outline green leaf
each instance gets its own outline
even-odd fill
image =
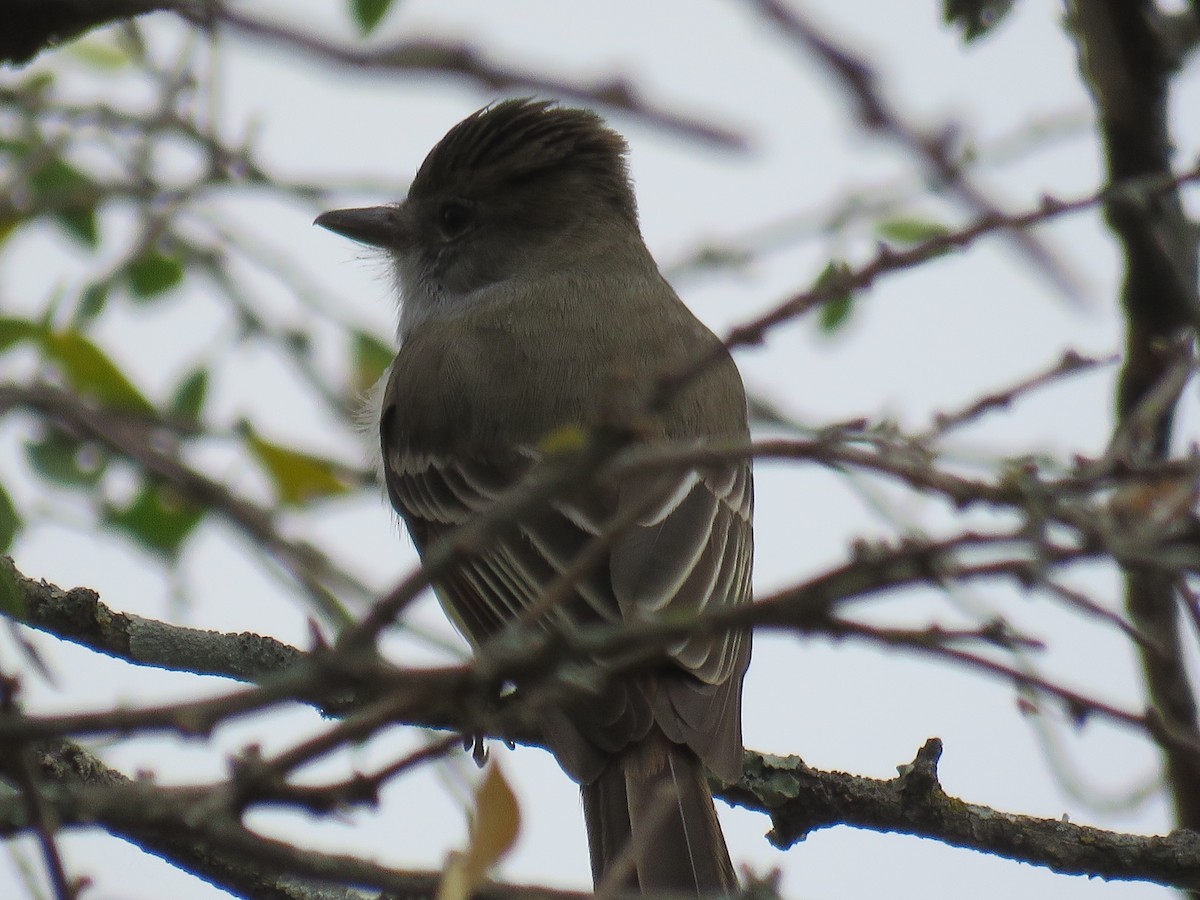
[[[248,427],[246,431],[250,449],[269,474],[281,502],[286,505],[300,505],[312,500],[347,493],[349,486],[339,473],[340,467],[332,461],[265,440]]]
[[[38,196],[34,205],[47,205],[59,208],[52,216],[66,232],[90,248],[95,248],[99,242],[95,200],[99,192],[93,181],[78,170],[59,158],[53,158],[32,173],[30,179],[32,188]]]
[[[128,269],[128,280],[131,291],[136,298],[149,299],[165,292],[179,284],[185,275],[183,265],[176,259],[151,250],[133,262]]]
[[[1015,0],[943,0],[943,18],[946,23],[959,28],[966,42],[970,42],[990,32],[1011,10]]]
[[[64,49],[66,53],[77,60],[97,70],[115,70],[129,65],[131,61],[130,55],[114,43],[93,37],[74,42]]]
[[[187,501],[168,485],[147,482],[132,503],[124,509],[108,508],[105,519],[114,527],[126,533],[147,548],[169,558],[177,556],[183,544],[205,514],[205,509]]]
[[[828,334],[832,334],[844,326],[848,320],[853,307],[853,297],[849,294],[837,297],[828,301],[823,305],[820,313],[819,324],[821,329]]]
[[[31,185],[37,193],[48,194],[56,193],[69,194],[84,192],[91,194],[95,192],[96,188],[92,180],[58,156],[48,160],[30,174]]]
[[[898,244],[913,245],[944,236],[950,233],[950,229],[941,223],[928,220],[909,217],[897,217],[880,222],[876,226],[877,234],[884,239]]]
[[[55,73],[48,71],[42,71],[29,74],[17,87],[20,92],[27,95],[43,95],[55,84]]]
[[[47,333],[41,337],[45,354],[58,362],[66,376],[81,393],[87,394],[116,409],[151,414],[154,408],[109,357],[98,347],[78,331]]]
[[[375,30],[387,13],[392,4],[392,0],[351,0],[350,6],[352,14],[359,27],[362,36],[366,36]]]
[[[20,527],[20,518],[8,494],[0,484],[0,552],[8,551]],[[4,589],[0,588],[0,596]]]
[[[76,321],[80,323],[90,321],[99,315],[107,304],[109,288],[107,284],[96,283],[91,285],[84,290],[76,313]]]
[[[23,592],[17,578],[16,570],[10,560],[0,558],[0,611],[17,619],[25,619],[27,612]]]
[[[365,332],[356,331],[353,336],[352,354],[354,367],[353,384],[356,393],[363,394],[370,390],[378,381],[393,361],[394,349]]]
[[[55,214],[54,218],[63,230],[90,249],[95,249],[99,244],[99,233],[95,206],[73,210],[66,210]]]
[[[823,302],[819,311],[818,324],[823,333],[831,334],[843,327],[849,319],[853,306],[853,294],[848,291],[840,291]],[[814,290],[826,288],[840,280],[850,278],[851,270],[845,262],[836,259],[830,261],[814,283]]]
[[[42,326],[37,323],[22,319],[6,318],[0,318],[0,352],[3,352],[19,342],[38,338],[43,332]]]
[[[101,447],[93,444],[85,444],[56,430],[39,441],[27,443],[24,450],[33,469],[48,480],[70,487],[93,487],[101,480],[107,465],[108,457]]]
[[[536,445],[539,451],[549,457],[573,453],[586,449],[589,439],[589,433],[586,429],[577,425],[566,425],[555,429],[540,438]]]
[[[206,369],[200,368],[184,379],[180,384],[170,402],[170,411],[176,417],[193,422],[198,421],[206,397],[209,373]]]

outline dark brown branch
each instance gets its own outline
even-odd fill
[[[372,48],[351,47],[335,44],[314,33],[301,32],[285,24],[257,18],[235,8],[223,6],[214,12],[179,10],[183,17],[203,26],[212,22],[262,44],[277,44],[303,53],[307,58],[393,78],[398,74],[411,76],[436,75],[456,77],[485,89],[488,93],[521,91],[619,110],[654,127],[729,148],[742,149],[745,145],[744,137],[730,130],[646,101],[631,81],[616,76],[605,82],[590,84],[540,76],[531,71],[508,69],[487,60],[478,48],[453,40],[407,40]]]
[[[890,781],[811,769],[798,759],[747,753],[744,777],[738,785],[722,788],[718,794],[733,804],[768,813],[772,820],[771,842],[784,849],[814,831],[840,824],[872,830],[912,834],[1045,867],[1061,873],[1091,875],[1110,880],[1145,880],[1177,887],[1200,887],[1200,835],[1180,831],[1167,836],[1126,835],[1057,820],[1012,815],[947,796],[940,785],[936,768],[942,745],[934,738]],[[247,833],[231,820],[193,815],[208,792],[197,789],[166,789],[147,783],[133,783],[76,747],[59,745],[40,748],[38,760],[48,784],[44,794],[63,827],[97,824],[232,889],[266,897],[333,896],[325,893],[301,894],[270,873],[275,866],[329,882],[401,889],[405,896],[431,897],[440,876],[435,872],[398,872],[346,857],[316,854]],[[0,799],[0,834],[8,836],[32,827],[22,804]],[[484,897],[576,897],[581,895],[494,884],[477,895]],[[253,876],[247,860],[261,869]]]
[[[1103,846],[1124,848],[1121,854],[1095,870],[1107,878],[1147,878],[1175,885],[1190,884],[1191,872],[1182,853],[1189,849],[1174,838],[1133,838],[1101,832],[1080,832],[1072,826],[1006,816],[947,798],[939,802],[960,813],[956,819],[929,818],[930,800],[938,797],[931,786],[925,795],[913,795],[907,787],[896,796],[898,781],[881,794],[877,783],[835,774],[813,773],[793,763],[765,763],[761,754],[748,754],[747,777],[727,794],[732,800],[771,812],[778,842],[795,841],[803,831],[841,820],[860,826],[922,834],[1071,872],[1090,865],[1087,856],[1064,854],[1059,844],[1081,834],[1089,840],[1104,838]],[[1154,722],[1104,705],[951,646],[966,639],[984,639],[1002,646],[1011,640],[1006,634],[881,631],[827,616],[829,605],[839,596],[858,596],[874,582],[934,578],[954,580],[982,573],[1004,573],[1003,566],[968,567],[957,565],[944,547],[909,545],[890,549],[880,548],[861,552],[853,569],[811,585],[809,592],[788,591],[744,611],[749,621],[787,623],[796,628],[872,640],[957,660],[974,670],[985,670],[1066,702],[1077,715],[1096,714],[1137,726],[1165,741]],[[296,790],[284,780],[289,769],[372,732],[392,721],[427,721],[427,699],[445,691],[407,700],[390,691],[404,673],[375,668],[374,675],[388,688],[391,699],[365,708],[312,741],[301,744],[272,761],[242,760],[227,787],[214,783],[191,799],[230,797],[221,804],[272,801],[320,811],[346,803],[369,802],[380,782],[413,764],[403,759],[372,776],[329,785],[322,789]],[[151,838],[177,833],[180,824],[169,811],[147,822],[136,818],[138,806],[125,797],[54,798],[56,817],[65,824],[94,818],[117,833],[140,842],[146,839],[136,822],[151,828]],[[284,845],[266,847],[231,822],[200,833],[193,828],[188,841],[283,867],[292,867],[291,851]],[[192,705],[168,711],[119,711],[95,718],[89,727],[153,728],[156,720],[176,728],[186,722],[190,729],[217,712]],[[793,805],[779,807],[781,771],[816,779],[811,789],[856,805],[852,809],[832,808],[827,823],[818,820],[798,788],[790,788]],[[0,739],[22,740],[88,724],[86,716],[30,721],[5,723]],[[460,692],[446,705],[459,713],[461,719],[500,726],[498,733],[513,736],[504,726],[508,716],[501,710],[475,718],[461,701],[481,686],[463,670]],[[333,871],[364,871],[353,867],[343,870],[335,858],[318,862],[306,861],[297,870],[314,877],[330,877]],[[22,810],[8,807],[0,821],[13,821],[12,828],[29,828],[30,822]],[[615,638],[601,635],[582,649],[590,653],[606,648]],[[670,639],[668,630],[633,636],[633,642]],[[1172,867],[1161,870],[1159,858],[1167,850],[1174,852]],[[147,784],[141,788],[160,801],[171,796]],[[981,831],[976,825],[979,818],[993,823],[994,831]],[[1038,835],[1037,841],[1020,842],[1021,833]],[[537,658],[523,661],[525,667],[536,666]],[[131,810],[123,813],[101,814],[108,810]],[[114,783],[112,775],[98,783]],[[968,844],[962,834],[975,835]]]
[[[1135,179],[1105,188],[1086,196],[1066,201],[1047,196],[1037,208],[1013,215],[987,214],[958,230],[931,238],[903,250],[881,245],[873,258],[856,269],[823,280],[816,286],[786,299],[767,312],[732,329],[725,337],[724,346],[728,349],[761,344],[771,329],[783,323],[798,319],[836,298],[855,294],[872,286],[885,275],[914,268],[948,252],[966,248],[983,238],[1008,230],[1024,232],[1039,224],[1096,207],[1119,191],[1150,201],[1163,192],[1176,192],[1180,186],[1200,180],[1200,163],[1177,175]],[[716,351],[694,361],[682,370],[666,374],[661,380],[654,402],[660,403],[713,364],[721,351]]]
[[[563,669],[583,659],[605,658],[605,671],[618,672],[656,663],[664,647],[684,633],[735,626],[779,627],[803,633],[845,635],[906,645],[1056,696],[1079,714],[1092,713],[1136,727],[1171,745],[1194,746],[1184,735],[1142,715],[1119,710],[952,647],[945,641],[919,641],[911,634],[885,634],[832,615],[848,602],[904,587],[1004,578],[1035,587],[1057,566],[1094,557],[1110,548],[1101,540],[1077,547],[1053,545],[1018,528],[1015,532],[990,535],[967,534],[939,542],[909,540],[895,546],[860,546],[846,564],[754,604],[703,617],[692,623],[646,625],[550,636],[535,633],[517,649],[507,645],[481,655],[471,667],[417,672],[394,668],[368,654],[358,654],[353,643],[304,657],[299,663],[294,650],[278,657],[278,648],[268,642],[265,666],[284,665],[287,670],[264,678],[261,686],[196,703],[0,722],[0,736],[24,740],[44,736],[152,729],[202,734],[224,719],[293,698],[304,698],[325,706],[333,695],[341,697],[341,710],[358,709],[352,719],[321,738],[321,747],[331,748],[369,733],[374,726],[394,720],[489,733],[525,740],[533,733],[519,704],[495,704],[497,685],[519,675],[541,693],[558,696],[571,691],[573,679],[561,677]],[[1133,532],[1124,535],[1116,553],[1143,566],[1164,565],[1200,566],[1184,544],[1174,557],[1161,551],[1152,533],[1141,543]],[[251,637],[214,635],[214,659],[198,664],[203,670],[247,678],[245,667],[231,667],[221,661],[227,644],[234,650]],[[84,609],[110,616],[88,593],[65,592],[81,601]],[[65,593],[48,587],[30,592],[35,607],[42,591],[54,597]],[[970,558],[988,547],[991,560],[979,564]],[[1116,542],[1116,528],[1097,532]],[[200,633],[188,633],[185,642],[202,641]],[[996,559],[994,550],[1012,550]],[[1036,492],[1029,502],[1043,503]]]
[[[157,790],[150,784],[138,785],[85,750],[67,741],[41,742],[31,751],[37,766],[43,800],[49,806],[60,826],[106,827],[109,832],[192,873],[241,896],[275,900],[348,900],[345,891],[326,890],[289,873],[268,871],[264,866],[215,851],[184,829],[175,829],[155,821],[155,811],[163,806]],[[9,801],[0,801],[0,832],[7,836],[26,830],[30,824],[23,818],[20,805]],[[116,806],[122,821],[106,821],[91,814],[93,804]]]
[[[1136,461],[1157,460],[1168,456],[1178,391],[1168,390],[1165,403],[1155,400],[1170,379],[1179,332],[1187,333],[1188,352],[1200,321],[1200,299],[1197,295],[1197,228],[1185,215],[1177,190],[1146,196],[1128,196],[1114,190],[1106,203],[1107,219],[1123,246],[1125,266],[1122,302],[1126,319],[1126,360],[1120,376],[1117,405],[1119,427],[1117,439],[1125,458]],[[1070,4],[1070,24],[1079,48],[1080,67],[1097,109],[1110,184],[1133,178],[1159,177],[1171,171],[1172,142],[1168,126],[1168,96],[1175,53],[1163,43],[1164,30],[1155,0],[1090,0]],[[1185,664],[1174,577],[1141,567],[1126,567],[1126,603],[1132,623],[1151,643],[1139,646],[1149,697],[1166,725],[1177,733],[1197,735],[1197,703]],[[1167,775],[1179,825],[1200,830],[1200,754],[1166,747]]]
[[[53,815],[39,784],[34,767],[31,747],[13,741],[6,754],[5,773],[20,794],[15,801],[27,817],[38,842],[56,900],[73,900],[76,894],[75,887],[68,879],[57,841],[58,819]],[[0,712],[7,717],[20,716],[21,710],[17,700],[19,681],[0,672]]]
[[[980,396],[961,409],[937,414],[932,428],[918,439],[926,441],[941,438],[948,432],[974,422],[987,413],[1008,408],[1017,399],[1032,391],[1051,383],[1058,383],[1066,376],[1089,371],[1097,368],[1111,366],[1120,360],[1117,356],[1100,358],[1083,356],[1072,350],[1067,352],[1051,367],[1026,378],[1009,387]]]
[[[910,764],[899,767],[900,775],[887,781],[812,769],[799,760],[748,753],[745,773],[739,785],[723,789],[719,795],[734,804],[769,813],[773,827],[768,839],[781,848],[790,847],[814,831],[843,824],[866,829],[932,838],[950,844],[1050,868],[1056,872],[1115,880],[1144,880],[1181,888],[1200,888],[1200,834],[1182,830],[1166,836],[1140,836],[1119,834],[1063,821],[1004,813],[947,795],[938,781],[937,765],[943,747],[937,738],[928,741]]]
[[[39,745],[37,755],[45,801],[62,827],[99,827],[240,896],[264,900],[354,900],[377,896],[347,889],[357,887],[389,891],[391,896],[435,900],[442,873],[435,871],[404,871],[387,868],[354,856],[327,854],[250,833],[225,811],[207,805],[212,792],[201,789],[167,789],[145,781],[133,782],[81,748],[64,742]],[[578,900],[591,895],[522,885],[484,884],[472,895],[483,900]],[[8,837],[29,831],[35,826],[21,801],[0,797],[0,836]],[[762,883],[753,883],[739,896],[761,900],[775,896]],[[613,900],[633,900],[628,895],[618,894]]]
[[[204,6],[200,1],[178,0],[7,0],[4,15],[4,28],[0,30],[0,63],[26,63],[42,50],[68,41],[93,28],[158,10]]]
[[[222,27],[261,44],[277,44],[299,52],[310,59],[393,77],[399,72],[410,76],[449,75],[474,84],[490,92],[520,90],[619,110],[654,127],[725,147],[744,148],[744,138],[733,131],[646,101],[629,79],[613,78],[605,82],[589,84],[539,76],[530,71],[509,69],[489,61],[479,49],[453,40],[401,41],[383,47],[365,48],[338,45],[315,33],[300,31],[284,23],[258,18],[214,0],[9,0],[5,29],[0,35],[0,62],[26,62],[43,49],[70,39],[92,28],[158,10],[171,11],[200,28]]]

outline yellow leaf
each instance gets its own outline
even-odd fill
[[[551,456],[580,450],[586,446],[588,439],[588,431],[576,425],[568,425],[559,428],[545,435],[539,442],[539,447],[546,455]]]
[[[439,887],[438,900],[466,900],[490,870],[514,845],[521,826],[519,803],[497,764],[493,761],[476,793],[474,814],[470,825],[468,846],[464,851],[451,854]]]
[[[345,493],[349,490],[349,486],[339,473],[340,467],[332,461],[268,441],[247,427],[247,436],[250,448],[269,475],[275,487],[281,502],[288,505],[299,505],[312,500]]]
[[[130,54],[114,42],[106,41],[96,37],[90,37],[71,43],[64,52],[92,68],[100,70],[115,70],[131,64]]]
[[[436,900],[468,900],[472,891],[472,886],[465,871],[465,855],[456,851],[450,854],[439,887]]]
[[[0,243],[3,243],[16,227],[20,224],[22,220],[16,217],[0,217]]]

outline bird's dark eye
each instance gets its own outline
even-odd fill
[[[457,237],[466,232],[473,222],[473,211],[468,205],[458,201],[447,201],[442,204],[438,211],[438,223],[445,237],[450,238]]]

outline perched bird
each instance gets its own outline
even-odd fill
[[[379,418],[384,474],[389,497],[422,554],[538,466],[548,437],[570,427],[584,434],[600,425],[623,395],[647,395],[654,378],[709,355],[717,360],[655,409],[637,433],[644,442],[692,446],[748,439],[747,404],[740,375],[717,338],[693,316],[661,275],[641,236],[623,139],[592,112],[525,100],[508,100],[479,111],[453,127],[424,160],[403,203],[323,213],[315,224],[390,254],[400,297],[399,350],[390,372]],[[558,629],[682,619],[750,600],[753,479],[748,459],[576,487],[514,523],[487,548],[436,579],[435,590],[450,619],[477,649],[532,610],[538,627]],[[705,767],[725,781],[737,781],[742,770],[741,689],[750,654],[750,633],[699,633],[669,646],[659,667],[605,678],[594,693],[564,706],[537,710],[547,741],[563,768],[581,784],[594,880],[626,889],[678,889],[694,895],[728,893],[738,885],[706,780]],[[538,600],[601,535],[597,564],[583,568],[548,611]]]

